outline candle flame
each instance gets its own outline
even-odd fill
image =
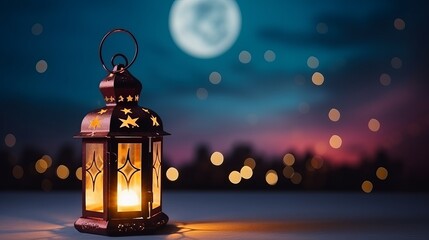
[[[138,206],[139,204],[139,199],[136,193],[132,190],[122,190],[118,196],[118,205],[123,206]]]

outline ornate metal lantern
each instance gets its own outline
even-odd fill
[[[170,135],[163,130],[163,125],[160,116],[152,110],[138,105],[142,85],[127,69],[133,64],[138,53],[138,45],[136,39],[129,31],[122,29],[116,29],[107,33],[103,38],[99,47],[100,59],[104,69],[110,73],[101,81],[99,87],[105,101],[106,106],[88,113],[84,118],[81,125],[81,130],[77,137],[82,138],[82,217],[75,222],[75,228],[81,232],[109,235],[128,235],[148,233],[166,224],[168,220],[168,216],[162,212],[161,169],[163,142],[163,135]],[[115,54],[112,59],[112,71],[105,66],[102,55],[102,48],[105,40],[111,33],[123,32],[129,34],[135,43],[135,54],[130,64],[124,54]],[[114,65],[114,59],[121,56],[125,61],[125,65],[121,64]]]

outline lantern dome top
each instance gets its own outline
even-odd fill
[[[91,138],[96,137],[123,136],[135,137],[140,136],[161,136],[170,134],[163,130],[163,124],[159,115],[151,109],[139,106],[138,103],[142,87],[141,83],[122,65],[116,65],[113,70],[101,81],[99,87],[106,104],[106,106],[95,110],[88,113],[84,118],[81,125],[81,130],[77,137]]]
[[[123,65],[117,65],[113,68],[113,72],[109,73],[100,83],[99,88],[107,106],[124,105],[137,105],[142,88],[142,84],[127,70],[125,69]]]

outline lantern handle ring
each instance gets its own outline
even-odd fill
[[[118,65],[114,63],[115,59],[118,57],[122,57],[125,62],[125,66],[129,66],[128,61],[128,59],[124,54],[118,53],[116,54],[111,58],[111,62],[112,66]],[[121,71],[123,70],[122,68]],[[117,71],[119,71],[118,69]]]
[[[99,57],[102,64],[102,67],[107,71],[114,74],[115,73],[128,69],[135,61],[137,57],[138,53],[138,44],[136,39],[132,33],[127,30],[123,29],[113,29],[105,34],[100,43],[99,48]],[[133,58],[129,64],[127,58],[124,54],[118,53],[114,55],[111,59],[111,63],[114,67],[114,60],[115,58],[120,56],[124,59],[126,64],[123,68],[116,70],[111,70],[107,68],[103,59],[102,52],[103,45],[108,36],[109,36],[114,33],[118,33],[119,32],[123,32],[128,34],[132,39],[134,41],[135,51]]]

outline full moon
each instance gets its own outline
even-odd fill
[[[192,56],[199,58],[212,58],[221,55],[233,45],[239,34],[241,26],[241,16],[239,8],[237,4],[234,0],[176,0],[173,4],[170,12],[169,21],[170,32],[174,41],[180,49]]]

